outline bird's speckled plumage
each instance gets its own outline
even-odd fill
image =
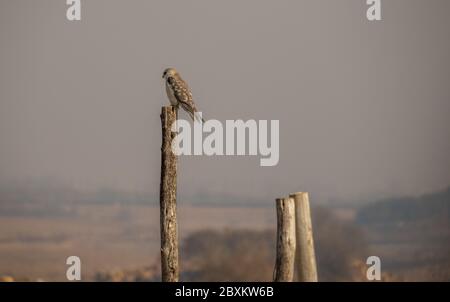
[[[178,107],[180,106],[190,115],[193,120],[196,119],[200,121],[204,121],[200,116],[193,100],[193,97],[188,85],[181,77],[177,71],[173,68],[167,68],[163,74],[163,78],[165,79],[166,91],[168,97],[171,105]]]

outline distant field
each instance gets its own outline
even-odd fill
[[[154,206],[139,204],[82,203],[59,206],[55,203],[38,207],[34,204],[12,205],[2,204],[4,211],[0,210],[0,276],[12,276],[17,280],[29,280],[66,281],[66,257],[73,255],[80,256],[82,263],[82,280],[94,280],[99,272],[130,271],[159,266],[159,209]],[[450,281],[449,241],[450,229],[447,224],[442,226],[422,223],[383,223],[358,226],[355,222],[355,209],[349,207],[327,209],[336,219],[331,224],[326,216],[315,221],[321,240],[330,240],[330,245],[320,241],[319,246],[328,246],[317,253],[324,255],[332,254],[342,248],[342,241],[352,249],[353,237],[338,238],[325,235],[340,228],[343,221],[361,230],[368,247],[367,254],[379,256],[382,260],[382,268],[384,272],[392,273],[392,280],[407,280],[416,281],[445,280]],[[179,206],[178,210],[180,242],[198,230],[270,230],[275,231],[276,223],[275,209],[270,207],[246,207],[202,206]],[[364,270],[365,259],[356,259]]]
[[[64,281],[66,269],[65,259],[71,255],[78,255],[82,261],[82,273],[85,280],[91,279],[96,272],[127,268],[131,269],[150,266],[159,260],[159,208],[142,205],[104,205],[90,204],[78,206],[71,210],[71,215],[65,218],[46,216],[41,218],[31,217],[0,217],[0,275],[11,275],[17,278],[35,280],[39,278],[46,280]],[[179,211],[179,235],[181,240],[194,231],[202,229],[217,229],[232,228],[261,230],[276,227],[274,210],[267,208],[236,208],[180,206]]]

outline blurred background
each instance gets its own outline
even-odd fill
[[[449,0],[414,0],[382,1],[382,21],[367,22],[365,1],[333,0],[279,1],[171,1],[113,0],[81,1],[81,21],[67,21],[65,1],[0,0],[0,279],[66,281],[66,257],[76,255],[81,258],[83,281],[159,281],[159,239],[160,109],[168,103],[161,74],[165,67],[176,67],[191,86],[196,103],[206,119],[280,120],[280,162],[275,167],[259,167],[259,157],[239,156],[186,156],[179,159],[178,194],[182,281],[244,281],[271,280],[275,258],[275,198],[297,191],[309,191],[312,208],[319,281],[365,281],[367,256],[380,256],[383,281],[450,281],[450,39]]]

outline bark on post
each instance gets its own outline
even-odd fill
[[[163,282],[177,282],[179,279],[178,240],[177,229],[176,204],[177,182],[177,157],[172,151],[171,146],[175,135],[171,130],[171,126],[176,120],[176,109],[171,106],[162,107],[161,117],[162,131],[161,165],[160,200],[160,223],[161,245],[161,269]]]
[[[310,210],[309,197],[307,192],[298,192],[290,195],[290,197],[295,201],[296,223],[296,255],[295,266],[297,270],[299,281],[304,282],[317,282],[318,280],[313,237],[311,215]]]
[[[277,238],[276,261],[274,275],[274,281],[279,282],[293,282],[296,241],[295,234],[295,209],[294,200],[291,198],[278,198],[276,201],[277,223]]]

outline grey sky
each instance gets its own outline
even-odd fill
[[[15,182],[48,180],[87,190],[109,187],[132,192],[150,192],[156,196],[159,189],[160,147],[160,107],[167,104],[161,74],[166,66],[176,67],[191,86],[197,103],[206,118],[227,119],[280,119],[280,161],[277,167],[259,167],[259,157],[184,157],[180,159],[179,192],[182,196],[211,195],[233,195],[249,198],[271,199],[292,191],[309,191],[319,200],[363,200],[367,198],[406,194],[414,195],[443,188],[450,184],[450,36],[449,1],[382,0],[382,21],[374,23],[365,19],[366,1],[260,1],[144,1],[82,0],[82,22],[69,22],[65,19],[66,1],[40,0],[0,0],[0,184],[5,185]]]

